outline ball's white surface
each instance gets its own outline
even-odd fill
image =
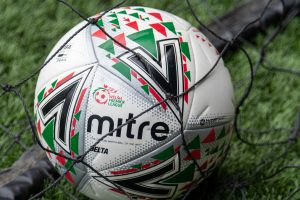
[[[165,88],[173,88],[176,82],[176,87],[170,91],[180,94],[208,73],[220,55],[204,35],[184,20],[169,13],[155,9],[139,7],[116,8],[105,15],[98,23],[110,35],[123,44],[148,60],[150,67],[155,68],[157,76],[142,68],[132,60],[132,54],[109,38],[95,25],[89,25],[71,39],[41,71],[37,82],[35,104],[36,122],[40,140],[44,146],[62,154],[75,158],[85,152],[100,138],[108,132],[157,103],[166,97]],[[203,174],[208,175],[219,164],[226,153],[231,135],[231,123],[234,115],[233,90],[230,76],[221,59],[212,73],[194,89],[174,103],[169,101],[151,110],[102,141],[83,160],[104,176],[117,183],[128,193],[147,198],[179,198],[189,187],[194,187],[204,179]],[[116,187],[83,164],[76,164],[67,175],[67,179],[86,195],[95,199],[128,199]],[[60,173],[64,173],[71,162],[48,152],[47,156]],[[82,22],[69,31],[57,44],[49,55],[48,59],[77,31],[87,23]],[[183,144],[183,135],[187,143],[190,152],[200,167],[201,172],[189,156]],[[174,168],[154,177],[156,170],[165,169],[169,165]],[[177,65],[170,69],[166,63],[174,57]],[[63,116],[66,121],[63,136],[59,134]],[[63,107],[69,100],[68,116],[63,115]],[[153,76],[165,79],[165,87],[158,80],[153,80]],[[62,98],[54,103],[54,98],[65,93],[66,101]],[[176,70],[177,78],[175,82],[170,75],[172,70]],[[135,182],[134,176],[144,178],[145,182]],[[184,133],[180,134],[182,126],[179,122],[182,117]],[[174,54],[163,53],[169,48]],[[153,174],[153,179],[149,179],[145,174]],[[142,188],[134,188],[140,184]],[[74,88],[67,91],[67,87]],[[53,143],[49,140],[53,137]]]

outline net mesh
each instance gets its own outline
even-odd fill
[[[300,167],[298,156],[299,143],[298,139],[300,127],[299,87],[300,83],[300,71],[297,52],[297,38],[299,34],[299,1],[265,1],[258,13],[246,23],[234,32],[226,31],[229,25],[217,17],[226,10],[235,7],[238,1],[231,1],[227,4],[216,6],[214,1],[206,1],[200,2],[187,0],[185,1],[163,1],[159,3],[153,3],[152,7],[157,7],[175,13],[192,22],[202,30],[209,35],[214,44],[220,42],[220,58],[224,57],[233,79],[237,101],[234,120],[235,134],[227,158],[221,168],[202,184],[199,190],[203,191],[202,198],[213,199],[218,199],[225,196],[229,199],[244,197],[250,197],[254,199],[264,195],[260,193],[282,194],[282,198],[287,199],[300,198],[299,176],[295,174]],[[38,141],[32,113],[32,105],[33,89],[37,74],[64,46],[63,44],[41,67],[35,69],[28,75],[14,63],[9,62],[13,70],[20,71],[17,77],[5,77],[1,75],[0,85],[1,89],[0,95],[2,116],[0,120],[0,136],[1,174],[17,173],[14,167],[18,165],[18,160],[24,151],[31,150],[31,146],[36,143],[47,151]],[[115,8],[126,5],[141,3],[136,1],[125,1],[119,2],[107,1],[107,10],[96,18],[87,18],[83,11],[76,10],[81,6],[74,3],[70,4],[65,1],[59,0],[57,4],[52,3],[47,14],[51,17],[51,12],[63,6],[71,10],[63,18],[74,15],[86,21],[85,25],[69,38],[65,44],[88,25],[94,24],[118,44],[134,54],[135,52],[121,44],[108,34],[96,22],[106,13]],[[61,183],[65,174],[60,175],[47,173],[48,180],[41,191],[31,196],[32,200],[44,195],[45,199],[50,195],[48,191],[54,189],[59,191],[56,195],[67,195],[72,199],[79,199],[84,198],[64,184]],[[207,76],[212,72],[219,61],[219,59],[212,69],[185,92],[176,96],[171,95],[100,138],[93,146],[97,145],[108,135],[166,101],[180,97],[189,92],[204,81]],[[273,10],[272,3],[280,4],[280,9],[283,14],[275,19],[271,27],[267,29],[262,19]],[[80,162],[88,167],[101,177],[105,178],[84,160],[89,151],[75,159],[64,157],[73,161],[69,168]],[[256,37],[248,30],[255,24],[259,24],[260,32]],[[183,199],[196,199],[195,192],[189,192]],[[112,182],[113,185],[122,191],[131,199],[130,195],[120,187]],[[281,180],[289,185],[284,187],[276,186]],[[209,21],[213,21],[214,27],[210,28],[204,25]],[[3,65],[3,74],[7,74],[5,64],[2,64],[0,58],[0,66]],[[256,191],[256,187],[263,187],[267,183],[268,187]],[[216,29],[222,29],[224,34],[220,35]],[[43,48],[42,44],[37,44],[37,48]],[[293,5],[288,9],[286,4]],[[196,166],[200,168],[196,161],[194,160]],[[277,193],[272,190],[282,190]],[[30,62],[25,59],[24,64]],[[6,178],[8,184],[10,179]],[[185,141],[183,136],[183,145]]]

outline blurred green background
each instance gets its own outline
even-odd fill
[[[64,5],[53,0],[42,1],[38,0],[25,1],[21,0],[1,0],[0,8],[0,83],[15,83],[31,74],[34,70],[40,67],[53,46],[69,29],[82,20]],[[284,145],[260,147],[249,146],[239,141],[234,134],[228,156],[224,163],[212,178],[209,187],[210,194],[208,199],[283,199],[300,186],[300,176],[299,169],[291,169],[285,170],[273,178],[263,181],[258,180],[272,173],[285,165],[300,165],[299,143],[292,146],[287,155],[283,158],[263,167],[256,167],[259,163],[266,162],[284,151]],[[289,130],[265,133],[261,133],[257,131],[278,128],[290,129],[294,123],[296,114],[299,108],[300,93],[299,91],[300,81],[299,77],[291,74],[269,71],[260,67],[256,76],[252,93],[242,108],[240,118],[243,129],[252,130],[251,134],[242,135],[252,141],[275,141],[286,138],[291,134]],[[300,70],[300,47],[299,43],[300,33],[300,21],[298,16],[277,37],[267,49],[266,59],[273,64],[282,67],[296,70]],[[22,143],[29,148],[33,143],[32,136],[26,125],[24,110],[20,101],[12,92],[0,97],[0,108],[1,114],[0,123],[14,132],[22,131]],[[249,74],[248,61],[240,51],[226,53],[224,59],[226,65],[229,69],[236,89],[236,99],[240,97],[246,85]],[[206,1],[190,0],[198,16],[206,24],[244,2],[239,0],[226,0],[222,1],[212,0]],[[124,5],[139,5],[157,8],[171,12],[191,22],[194,26],[199,27],[196,21],[190,13],[186,3],[182,0],[158,0],[146,1],[130,0]],[[20,145],[16,144],[11,147],[13,137],[0,130],[1,159],[0,168],[7,168],[22,154],[23,150]],[[86,1],[67,1],[87,17],[111,7],[121,1],[109,0],[98,1],[94,0]],[[273,31],[275,27],[269,27],[266,32],[258,34],[251,42],[243,45],[250,55],[255,65],[259,57],[259,49],[263,44],[266,36]],[[37,75],[19,88],[31,113],[33,112],[34,91]],[[250,185],[233,190],[224,186],[219,182],[237,178],[243,180],[254,173],[256,174],[257,181]],[[55,189],[47,192],[43,199],[65,199],[65,196],[61,190]],[[64,183],[66,190],[74,191],[69,185]],[[300,191],[292,198],[300,200]],[[221,190],[213,189],[219,187],[223,188]],[[4,149],[8,149],[4,155]],[[242,172],[243,176],[239,177]]]

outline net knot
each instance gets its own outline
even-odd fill
[[[170,93],[166,93],[167,100],[168,99],[173,99],[175,96],[174,95]]]
[[[11,92],[14,88],[14,86],[9,84],[1,84],[1,87],[3,91],[7,92]]]
[[[20,140],[20,135],[15,135],[14,134],[13,139],[15,142],[19,142]]]
[[[77,157],[75,162],[78,163],[82,163],[83,159],[84,161],[84,156],[82,155],[80,155]]]
[[[89,23],[94,25],[95,24],[99,21],[98,20],[97,18],[90,18],[89,21]]]

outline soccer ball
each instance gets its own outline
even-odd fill
[[[47,151],[47,155],[54,167],[81,192],[93,199],[111,200],[116,199],[128,199],[129,194],[133,199],[179,199],[189,190],[194,188],[212,172],[223,160],[229,145],[234,114],[233,89],[229,73],[221,60],[210,74],[190,92],[182,94],[210,71],[219,57],[219,53],[203,34],[184,20],[172,14],[160,10],[143,7],[125,7],[111,10],[102,17],[96,23],[85,26],[87,22],[80,23],[67,33],[57,44],[47,58],[54,58],[40,71],[35,94],[35,113],[38,138],[45,148],[59,154],[55,154]],[[76,158],[88,151],[83,161],[72,165],[73,161],[64,157]]]

